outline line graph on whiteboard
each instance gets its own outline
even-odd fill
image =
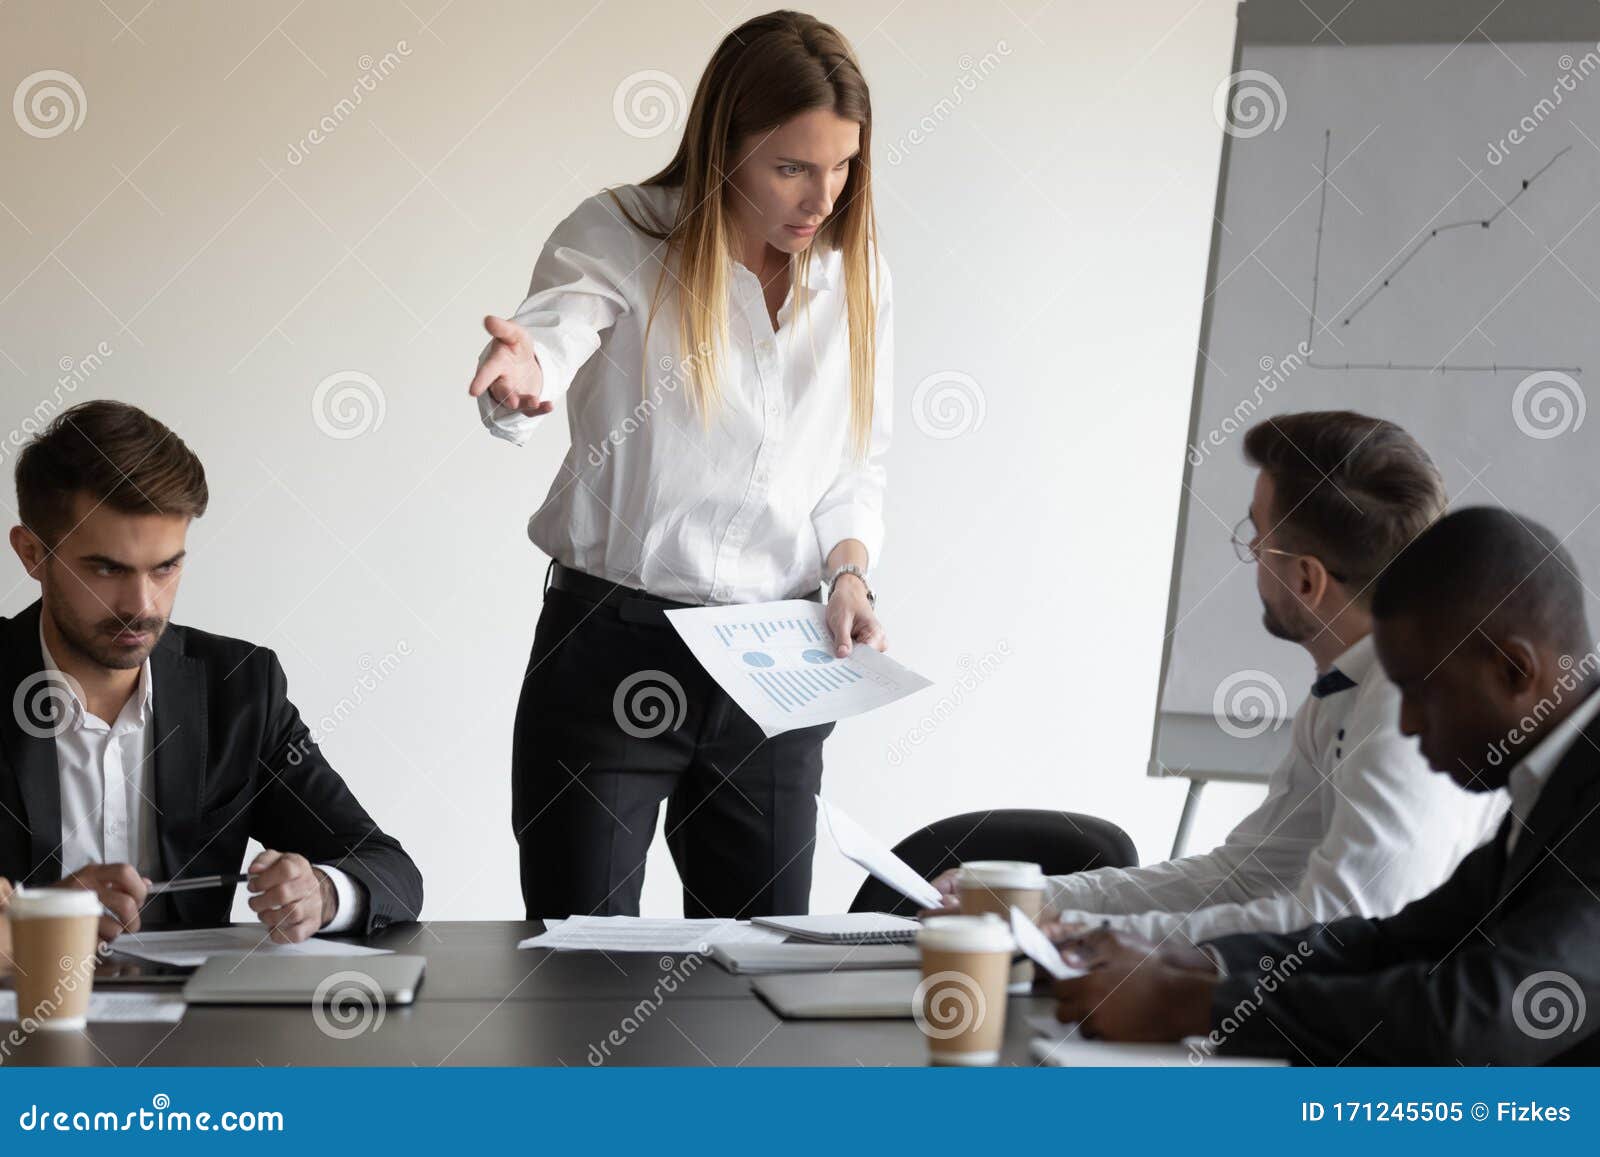
[[[1379,270],[1326,324],[1318,318],[1330,172],[1332,129],[1326,129],[1320,175],[1319,204],[1307,323],[1305,366],[1315,370],[1414,373],[1498,374],[1507,372],[1556,376],[1582,374],[1581,365],[1450,362],[1453,349],[1433,363],[1410,361],[1334,361],[1316,357],[1317,339],[1326,332],[1337,338],[1339,332],[1359,326],[1359,319],[1370,307],[1381,307],[1395,282],[1427,276],[1429,250],[1491,231],[1508,212],[1516,219],[1512,206],[1533,191],[1536,184],[1560,177],[1559,164],[1572,148],[1570,144],[1554,152],[1544,163],[1521,178],[1509,197],[1490,189],[1498,205],[1492,211],[1423,226],[1404,249]]]

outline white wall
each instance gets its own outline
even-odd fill
[[[547,232],[586,194],[652,173],[672,152],[674,133],[635,138],[613,116],[613,93],[634,72],[663,70],[689,91],[724,30],[762,9],[716,2],[531,4],[506,1],[112,5],[16,0],[0,9],[0,96],[43,68],[67,71],[84,90],[82,126],[47,138],[0,126],[0,428],[6,460],[5,517],[14,518],[10,438],[38,408],[108,395],[143,405],[176,429],[207,463],[213,506],[191,533],[191,559],[176,619],[275,647],[306,718],[342,713],[323,746],[366,804],[421,863],[434,919],[521,916],[509,806],[510,728],[546,563],[523,533],[565,450],[565,421],[550,420],[522,450],[489,438],[463,391],[481,344],[480,316],[515,308]],[[1124,825],[1147,860],[1166,853],[1183,788],[1145,778],[1220,138],[1211,98],[1231,59],[1233,0],[1142,0],[1138,5],[878,3],[813,6],[854,40],[874,95],[879,219],[897,287],[896,441],[889,460],[888,543],[876,576],[894,655],[935,680],[935,690],[838,727],[827,748],[826,790],[865,824],[892,839],[937,816],[986,807],[1041,806],[1100,813]],[[313,409],[317,384],[344,370],[371,376],[383,402],[358,437],[330,437]],[[982,401],[983,421],[955,437],[932,437],[938,416],[913,411],[916,384],[935,373],[969,374]],[[842,908],[861,878],[824,843],[817,857],[814,907]],[[643,895],[647,915],[680,912],[677,882],[659,840]],[[1248,789],[1216,790],[1195,835],[1214,838],[1255,797]],[[989,652],[1002,660],[937,727],[918,723]],[[0,614],[20,611],[37,591],[10,555],[0,562]],[[105,342],[99,364],[63,389],[60,365],[79,366]],[[305,138],[324,116],[336,126],[317,144]],[[365,91],[386,52],[394,67]]]

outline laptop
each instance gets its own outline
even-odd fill
[[[283,1004],[300,1005],[333,1004],[355,999],[376,1002],[380,997],[385,1005],[411,1005],[426,968],[424,956],[394,954],[353,957],[323,956],[304,957],[213,955],[198,968],[183,987],[183,998],[189,1004]]]

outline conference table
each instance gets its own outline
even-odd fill
[[[91,1022],[83,1032],[33,1033],[0,1055],[0,1065],[172,1066],[918,1066],[926,1064],[926,1039],[912,1020],[782,1020],[750,989],[751,977],[731,974],[713,961],[652,953],[560,952],[517,948],[518,942],[543,930],[538,921],[429,921],[396,925],[356,942],[426,957],[426,973],[413,1004],[383,1008],[347,1038],[329,1034],[349,1030],[331,1015],[314,1016],[310,1006],[189,1005],[179,1023]],[[1028,1016],[1053,1011],[1049,997],[1012,995],[1000,1064],[1030,1066]],[[15,1026],[0,1022],[0,1038]]]

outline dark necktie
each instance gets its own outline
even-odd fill
[[[1320,677],[1312,684],[1311,693],[1314,698],[1321,698],[1355,687],[1357,684],[1337,668],[1332,668]]]

